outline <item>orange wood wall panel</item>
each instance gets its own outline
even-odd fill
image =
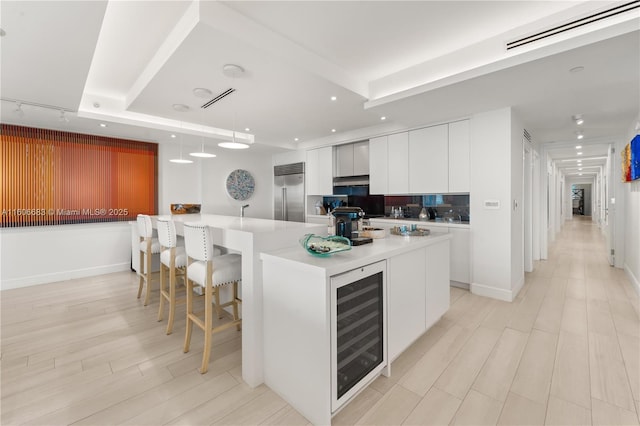
[[[0,174],[2,227],[25,226],[132,220],[140,213],[157,214],[157,144],[9,125],[2,124],[0,159],[2,170]]]

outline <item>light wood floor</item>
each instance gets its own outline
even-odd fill
[[[451,310],[392,365],[392,378],[380,377],[334,418],[334,424],[392,425],[417,424],[638,424],[640,407],[640,342],[639,299],[622,271],[607,266],[603,237],[590,221],[575,220],[568,224],[550,250],[549,261],[538,262],[514,304],[476,296],[459,289],[451,288]],[[232,329],[215,336],[209,373],[201,376],[197,371],[201,359],[202,335],[195,328],[191,352],[183,355],[184,307],[180,307],[173,335],[164,335],[165,323],[156,322],[158,295],[156,291],[151,305],[145,308],[136,298],[137,282],[134,273],[121,273],[1,292],[1,424],[75,425],[246,424],[308,424],[307,420],[264,385],[252,390],[241,382],[240,333]]]

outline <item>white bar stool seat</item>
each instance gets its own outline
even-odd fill
[[[241,301],[238,296],[238,283],[241,279],[241,256],[237,254],[227,254],[215,257],[215,250],[208,226],[200,223],[186,222],[184,226],[184,234],[187,259],[187,288],[186,292],[187,306],[186,329],[184,347],[184,353],[189,351],[193,323],[204,331],[204,347],[202,363],[200,370],[202,374],[207,373],[211,349],[212,334],[234,326],[240,331],[241,321],[239,314],[239,305]],[[197,316],[193,311],[193,289],[194,283],[203,288],[205,299],[205,309],[204,320]],[[232,321],[213,328],[213,302],[215,297],[215,309],[220,319],[226,312],[223,308],[231,306],[233,310]],[[231,301],[220,304],[220,287],[228,284],[233,284],[233,295]]]
[[[152,255],[160,253],[161,246],[157,238],[153,238],[153,229],[151,219],[148,215],[138,214],[137,219],[138,232],[140,237],[139,254],[140,257],[138,275],[139,273],[139,286],[137,298],[141,297],[143,286],[146,285],[146,293],[144,302],[144,306],[147,306],[150,300],[151,292],[151,265]]]

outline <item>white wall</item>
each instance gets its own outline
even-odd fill
[[[129,270],[131,258],[131,241],[130,226],[126,221],[116,223],[82,224],[16,228],[5,228],[0,231],[0,275],[1,279],[0,286],[1,290],[102,274],[106,273]]]
[[[625,237],[624,242],[624,269],[632,283],[634,284],[636,290],[640,295],[640,179],[633,182],[622,184],[625,192],[624,223],[624,233]],[[625,144],[629,142],[636,134],[640,134],[640,130],[635,127],[640,123],[640,115],[630,127]]]
[[[470,288],[473,293],[510,301],[515,298],[512,268],[512,207],[512,154],[513,149],[512,114],[510,107],[474,115],[471,120],[470,134],[471,140],[470,156],[471,160],[470,216],[472,217],[472,282]],[[520,169],[522,162],[522,127],[517,139]],[[500,204],[499,209],[489,209],[484,207],[484,201],[497,200]],[[522,253],[520,246],[516,255],[521,259]]]
[[[203,184],[202,195],[202,212],[216,214],[236,216],[240,216],[240,205],[249,204],[245,211],[245,217],[273,219],[273,170],[271,154],[267,155],[259,153],[255,154],[249,150],[238,151],[218,152],[219,157],[210,160],[210,162],[203,163],[202,170],[202,180]],[[251,173],[255,181],[255,191],[251,198],[244,201],[235,201],[227,194],[225,185],[227,176],[235,169],[245,169]]]
[[[131,254],[131,241],[130,226],[128,222],[114,223],[80,224],[40,227],[6,228],[0,230],[0,286],[2,290],[126,270],[130,270]],[[179,154],[174,145],[159,145],[158,161],[159,175],[158,214],[170,214],[170,203],[202,203],[203,212],[227,215],[239,215],[239,205],[251,204],[245,211],[246,217],[272,218],[272,189],[273,183],[271,154],[248,151],[229,151],[217,150],[218,157],[211,159],[196,159],[193,164],[177,164],[167,161]],[[227,174],[238,168],[245,169],[252,173],[256,183],[255,194],[244,203],[233,200],[227,195],[225,185]]]
[[[511,162],[510,184],[511,229],[510,228],[511,240],[510,246],[511,254],[511,285],[512,299],[516,296],[524,284],[524,226],[523,221],[524,213],[523,208],[524,204],[523,183],[524,174],[523,165],[523,132],[524,126],[519,117],[511,110],[511,131],[510,142]]]

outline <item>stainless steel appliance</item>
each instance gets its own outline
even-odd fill
[[[305,222],[304,204],[305,196],[304,162],[291,164],[274,166],[274,219],[288,221]]]
[[[331,278],[331,307],[332,384],[332,411],[334,412],[342,405],[356,394],[368,383],[377,377],[387,364],[387,339],[385,287],[386,283],[386,264],[383,260]]]

